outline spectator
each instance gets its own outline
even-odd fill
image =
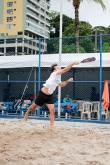
[[[93,101],[98,101],[99,99],[99,94],[97,92],[96,88],[94,87],[91,88],[91,93],[90,100]]]
[[[65,95],[67,96],[63,99],[63,103],[72,103],[72,100],[69,95]]]
[[[32,101],[35,99],[35,95],[30,95],[29,99]]]

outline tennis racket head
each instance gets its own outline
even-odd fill
[[[80,63],[87,63],[95,61],[97,59],[94,57],[89,57],[91,58],[87,58],[81,61]]]

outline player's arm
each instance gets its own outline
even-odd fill
[[[59,85],[60,87],[64,87],[69,83],[73,81],[73,78],[69,78],[68,80],[62,81]]]
[[[66,67],[57,71],[57,74],[63,74],[69,71],[70,69],[71,71],[71,68],[75,65],[77,65],[81,62],[77,61],[79,62],[74,62],[70,64]]]

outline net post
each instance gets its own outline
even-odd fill
[[[102,118],[102,33],[100,33],[100,113],[99,111],[100,115],[100,121]]]

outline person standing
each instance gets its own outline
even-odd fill
[[[36,99],[34,103],[29,107],[24,116],[24,119],[27,120],[28,118],[29,113],[34,110],[39,106],[41,106],[46,105],[50,112],[50,129],[53,129],[54,127],[54,112],[55,108],[54,105],[54,101],[53,94],[55,90],[58,86],[63,87],[64,87],[69,83],[73,81],[73,78],[70,78],[66,80],[61,82],[61,75],[62,75],[68,72],[74,65],[77,65],[81,62],[74,62],[70,64],[66,67],[62,69],[57,65],[59,64],[53,64],[51,67],[51,72],[50,76],[43,85],[43,86],[40,91],[37,98]]]

